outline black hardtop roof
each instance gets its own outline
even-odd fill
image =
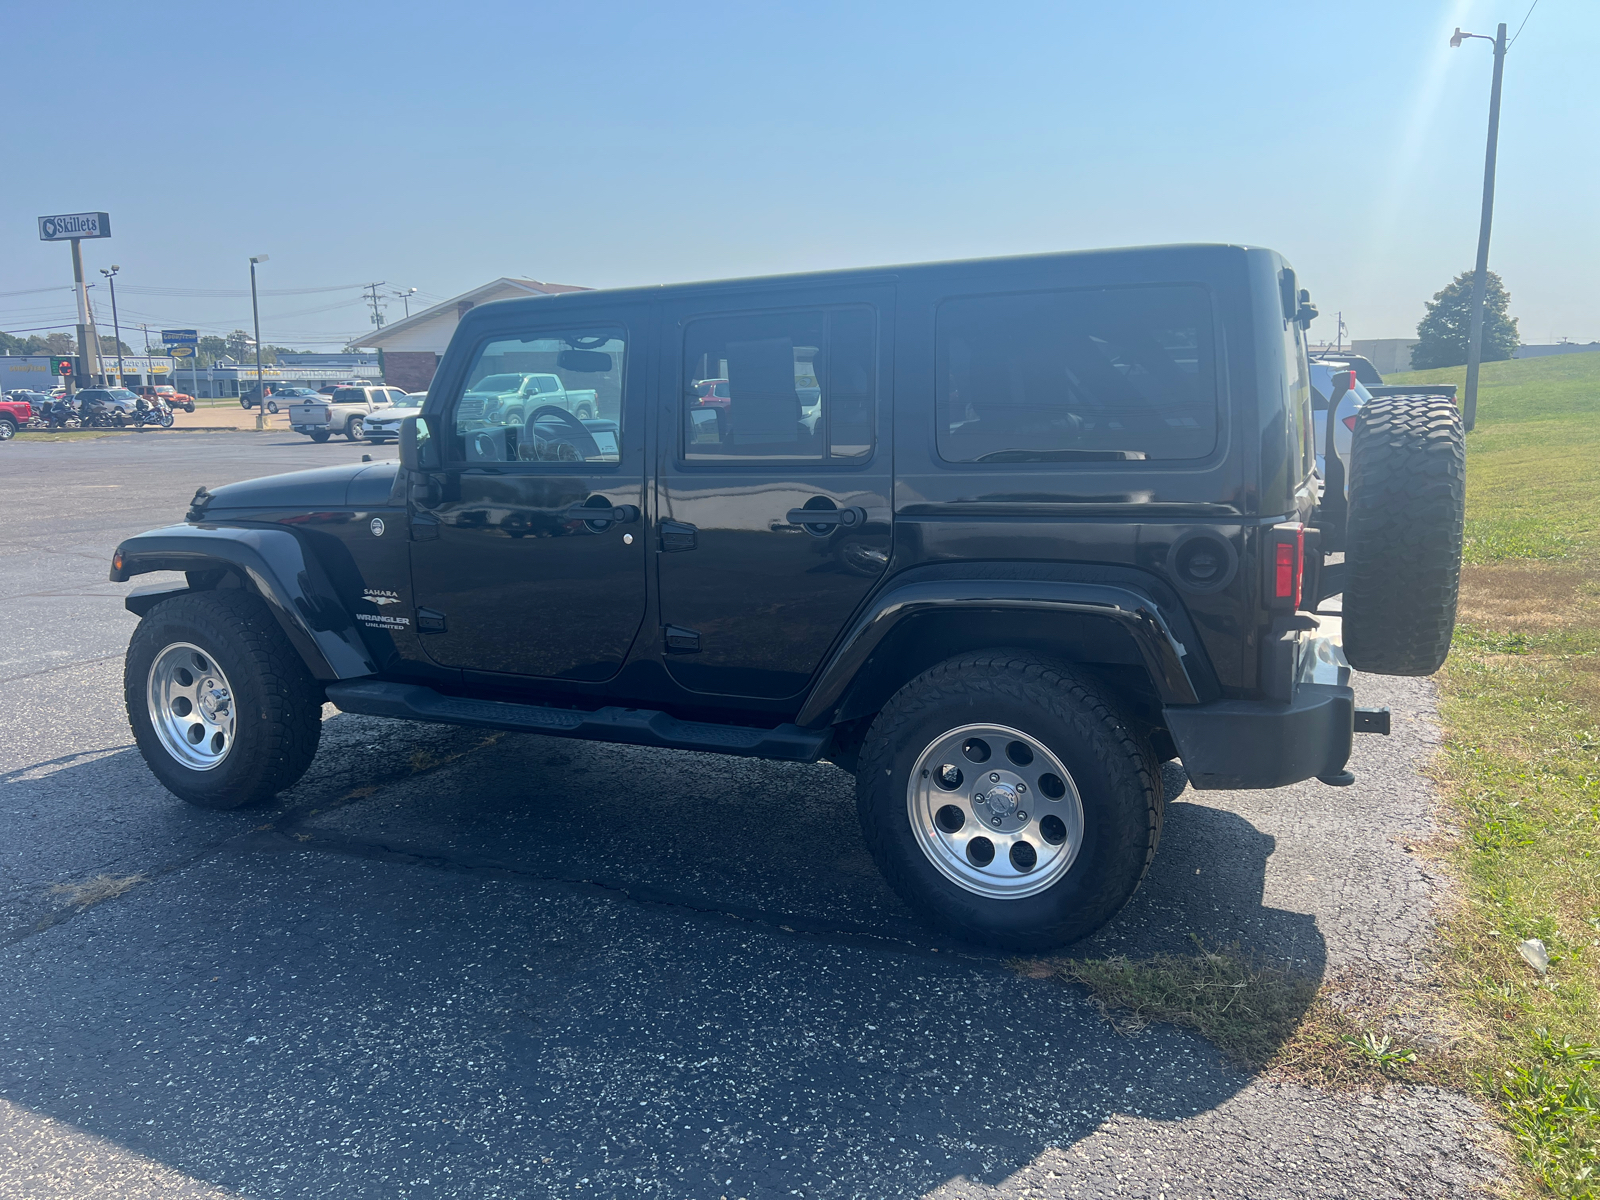
[[[547,313],[551,304],[578,310],[624,301],[642,302],[682,295],[764,289],[789,285],[804,287],[836,282],[860,285],[893,281],[953,268],[1035,267],[1055,262],[1090,271],[1121,263],[1127,264],[1133,282],[1146,282],[1160,263],[1168,264],[1171,272],[1192,271],[1201,263],[1251,254],[1274,253],[1263,247],[1224,243],[1183,243],[1166,245],[1094,249],[831,270],[578,291],[493,301],[475,306],[461,317],[464,325],[524,310]]]

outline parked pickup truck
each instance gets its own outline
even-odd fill
[[[339,387],[327,398],[299,400],[289,407],[290,425],[295,432],[306,434],[315,442],[324,443],[336,432],[352,442],[362,440],[366,418],[377,412],[386,412],[391,406],[389,391],[383,387]]]
[[[581,420],[599,418],[597,391],[593,389],[567,390],[558,375],[537,373],[491,374],[473,383],[463,395],[459,411],[460,420],[480,422],[487,425],[521,425],[529,414],[539,407],[553,406],[570,413]]]

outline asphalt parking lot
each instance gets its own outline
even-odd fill
[[[276,808],[217,814],[184,807],[157,785],[134,750],[121,705],[121,655],[135,623],[105,572],[118,538],[179,519],[195,486],[394,453],[290,435],[169,433],[42,443],[23,437],[0,448],[0,579],[7,637],[0,644],[0,1146],[0,1196],[386,1197],[1459,1196],[1493,1177],[1478,1112],[1461,1098],[1422,1088],[1340,1097],[1236,1073],[1200,1038],[1163,1026],[1124,1038],[1079,991],[1019,975],[1001,958],[929,936],[879,880],[857,832],[849,776],[827,764],[796,766],[329,715],[317,763]],[[1437,884],[1406,845],[1428,835],[1429,788],[1418,768],[1436,736],[1425,682],[1363,678],[1360,702],[1394,707],[1396,736],[1358,740],[1354,787],[1177,795],[1153,873],[1128,909],[1083,952],[1136,954],[1231,942],[1320,976],[1358,968],[1408,977],[1425,945]],[[101,875],[143,877],[120,895],[84,909],[56,890]]]

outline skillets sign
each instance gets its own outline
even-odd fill
[[[109,215],[103,211],[42,217],[38,218],[40,239],[46,241],[103,238],[111,236]]]

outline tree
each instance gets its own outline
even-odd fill
[[[134,355],[133,349],[125,342],[120,342],[112,335],[100,334],[100,350],[102,357],[114,357],[120,352],[125,357]]]
[[[1475,271],[1468,269],[1426,303],[1426,315],[1417,327],[1419,342],[1412,350],[1411,365],[1415,370],[1462,365],[1467,363],[1471,324],[1471,302]],[[1489,271],[1487,277],[1482,337],[1481,362],[1508,360],[1519,343],[1516,318],[1508,316],[1509,297],[1498,274]]]
[[[198,365],[203,368],[210,367],[228,352],[225,339],[215,336],[203,336],[198,339],[197,352]]]
[[[241,329],[236,329],[225,336],[226,354],[237,362],[243,362],[248,358],[253,359],[254,340],[249,332]]]

